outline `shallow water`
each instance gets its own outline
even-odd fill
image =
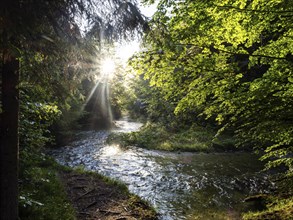
[[[125,183],[128,187],[130,191],[138,195],[152,204],[158,211],[161,215],[161,219],[167,220],[194,219],[239,219],[241,211],[245,210],[248,206],[243,201],[244,198],[255,193],[265,193],[274,186],[268,181],[267,176],[263,173],[259,172],[263,167],[262,163],[258,161],[256,156],[249,153],[217,153],[213,154],[197,153],[173,153],[142,149],[134,147],[122,148],[117,145],[107,145],[105,142],[109,132],[105,131],[90,131],[79,133],[78,141],[73,142],[68,146],[55,150],[49,153],[60,163],[67,166],[74,167],[82,165],[88,170],[96,171],[105,175],[119,180]],[[143,124],[122,120],[116,122],[117,128],[111,132],[128,132],[137,130]]]

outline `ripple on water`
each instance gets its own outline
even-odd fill
[[[117,145],[106,145],[105,142],[109,132],[105,131],[87,131],[78,134],[79,139],[68,146],[59,149],[53,150],[49,153],[61,164],[73,167],[83,165],[86,169],[99,172],[110,177],[121,180],[128,185],[129,190],[147,200],[157,208],[161,214],[163,220],[170,220],[191,219],[204,213],[227,210],[226,212],[230,215],[235,210],[241,208],[243,198],[251,194],[259,192],[266,192],[270,185],[265,175],[259,172],[263,166],[254,156],[247,153],[234,153],[232,158],[231,153],[213,154],[206,154],[184,153],[179,154],[166,152],[152,151],[130,147],[126,149],[122,149]],[[142,124],[133,122],[121,121],[117,121],[115,132],[125,132],[134,131],[140,128]]]

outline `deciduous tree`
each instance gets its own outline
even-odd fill
[[[266,166],[273,167],[281,165],[287,167],[287,175],[292,176],[293,113],[292,108],[292,100],[293,33],[291,24],[293,20],[293,2],[284,0],[252,0],[246,1],[234,0],[190,1],[192,0],[178,1],[174,0],[168,1],[161,0],[158,6],[158,10],[152,21],[150,31],[144,40],[150,45],[148,51],[144,52],[133,60],[133,66],[150,81],[150,85],[160,88],[167,100],[178,100],[176,106],[175,113],[179,115],[189,111],[197,114],[193,117],[203,116],[208,119],[214,119],[224,129],[229,127],[234,129],[238,138],[239,144],[252,146],[264,150],[265,154],[261,159],[270,159]]]

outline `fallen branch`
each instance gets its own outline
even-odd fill
[[[100,199],[97,197],[101,197],[107,195],[104,193],[96,193],[98,194],[88,195],[82,195],[87,197],[85,198],[89,198],[96,197],[96,199]]]
[[[84,208],[85,209],[87,209],[91,207],[92,206],[96,205],[97,203],[97,201],[95,201],[89,204],[89,205]]]
[[[71,187],[74,189],[82,189],[86,187],[84,184],[84,186],[80,185],[78,186]]]
[[[83,194],[74,200],[75,201],[76,201],[88,194],[94,191],[96,189],[92,189],[88,191]]]
[[[105,213],[104,215],[110,215],[108,214],[118,215],[122,213],[123,212],[119,212],[108,210],[104,210],[98,209],[95,211]]]
[[[90,213],[86,212],[78,212],[79,214],[84,215],[92,215]]]

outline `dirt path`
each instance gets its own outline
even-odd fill
[[[158,219],[156,213],[144,202],[140,200],[137,196],[131,195],[120,185],[111,183],[97,175],[68,171],[60,173],[60,176],[66,188],[66,190],[76,210],[76,215],[79,220],[134,220],[138,219],[147,220],[153,220]]]

